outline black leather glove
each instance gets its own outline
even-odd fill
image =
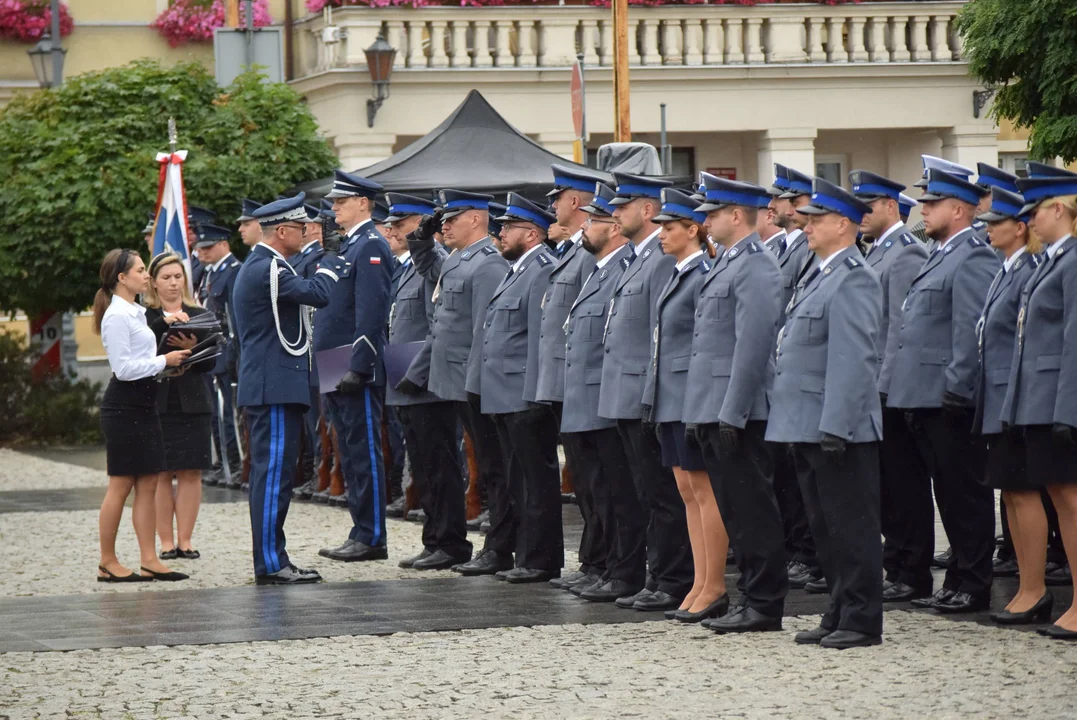
[[[723,454],[731,455],[739,452],[740,446],[740,441],[742,430],[730,424],[723,422],[719,422],[719,446]]]
[[[323,235],[322,246],[327,253],[337,254],[342,246],[344,239],[343,235],[339,231],[334,229]]]
[[[360,392],[369,384],[370,376],[352,371],[348,371],[341,379],[336,388],[337,392],[345,394],[352,394]]]
[[[423,391],[423,387],[414,383],[405,376],[396,386],[396,390],[406,395],[413,396],[418,395]]]
[[[641,421],[645,432],[649,432],[655,434],[656,437],[659,437],[657,424],[653,420],[654,414],[652,405],[644,404],[641,407]]]
[[[703,434],[701,425],[693,423],[688,423],[686,426],[686,437],[696,443],[698,446],[702,447],[703,441]]]
[[[408,234],[408,239],[414,239],[419,242],[428,243],[432,241],[436,233],[441,230],[442,218],[442,214],[440,210],[431,215],[425,215],[421,218],[416,230]]]
[[[957,414],[967,412],[971,407],[970,401],[950,391],[946,391],[942,400],[942,408],[944,411]]]
[[[825,457],[832,459],[839,460],[843,458],[846,447],[846,439],[824,432],[820,445]]]
[[[1072,448],[1077,442],[1074,437],[1077,436],[1077,428],[1061,423],[1054,423],[1052,430],[1052,435],[1056,444],[1064,448]]]

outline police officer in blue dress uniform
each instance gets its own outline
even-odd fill
[[[314,349],[316,353],[345,346],[352,348],[349,369],[335,389],[324,395],[325,410],[336,430],[353,526],[341,546],[319,550],[321,556],[345,562],[385,559],[387,555],[385,518],[386,484],[382,446],[382,415],[385,392],[383,357],[390,298],[393,257],[386,240],[375,228],[371,218],[376,194],[383,188],[370,180],[337,170],[330,193],[337,222],[346,232],[340,251],[342,259],[348,262],[326,308],[314,314]]]
[[[617,282],[607,318],[602,375],[599,398],[599,416],[617,421],[618,431],[632,470],[632,478],[612,477],[611,497],[618,539],[616,561],[606,560],[632,569],[632,575],[647,563],[646,585],[639,593],[616,600],[619,606],[666,610],[676,608],[691,588],[694,572],[684,507],[671,469],[662,465],[660,445],[651,425],[644,426],[643,390],[652,353],[652,337],[659,296],[674,271],[675,259],[664,254],[658,236],[661,229],[653,220],[661,211],[661,190],[670,184],[660,179],[615,173],[617,195],[610,201],[621,233],[632,243],[636,256]],[[576,586],[571,591],[582,592],[586,586]]]
[[[188,205],[187,225],[188,235],[187,239],[189,248],[192,249],[198,237],[198,226],[203,225],[214,224],[217,215],[208,209],[193,205]],[[199,259],[196,253],[192,252],[191,257],[192,274],[191,279],[197,298],[200,302],[204,302],[204,294],[205,266]]]
[[[511,264],[508,273],[496,289],[486,308],[480,361],[481,411],[493,419],[506,467],[512,512],[516,529],[515,568],[497,573],[499,577],[514,583],[540,582],[559,576],[564,563],[560,494],[560,475],[557,454],[558,424],[551,407],[535,402],[539,362],[539,328],[541,320],[541,304],[555,260],[545,241],[554,217],[516,193],[508,193],[505,214],[497,218],[501,223],[501,256]]]
[[[876,383],[877,361],[876,341],[881,319],[882,291],[877,275],[863,261],[855,244],[858,227],[869,206],[842,189],[817,177],[809,203],[797,211],[811,217],[807,230],[811,249],[820,262],[798,284],[778,339],[775,377],[766,440],[792,444],[806,508],[831,600],[818,628],[796,634],[796,642],[840,649],[880,644],[882,631],[881,577],[882,573],[878,446],[882,436],[881,405]]]
[[[394,295],[389,317],[389,346],[418,342],[424,343],[396,387],[387,386],[386,402],[401,417],[414,486],[424,516],[422,538],[423,547],[419,554],[401,561],[402,567],[420,570],[448,568],[471,559],[472,545],[467,537],[464,483],[456,445],[457,412],[453,403],[428,391],[432,345],[430,321],[434,313],[433,292],[435,285],[418,273],[407,245],[407,235],[415,230],[424,217],[433,216],[438,208],[432,201],[404,194],[388,193],[391,246],[399,249],[400,271],[394,282]],[[448,252],[435,244],[433,251],[443,263]]]
[[[486,307],[507,272],[508,265],[494,246],[488,233],[491,196],[448,189],[439,192],[441,211],[424,217],[408,238],[416,271],[434,286],[432,297],[435,307],[431,321],[429,374],[427,389],[439,397],[455,404],[458,416],[472,440],[481,478],[489,497],[491,529],[486,536],[483,551],[470,561],[453,567],[455,571],[468,575],[492,574],[512,568],[516,537],[516,529],[496,429],[488,416],[482,414],[480,365]],[[439,249],[435,236],[439,229],[450,253],[447,257]]]
[[[215,466],[205,484],[237,489],[241,487],[241,462],[233,411],[233,383],[237,380],[238,354],[238,342],[234,329],[234,309],[232,305],[232,292],[241,264],[230,251],[228,241],[231,234],[227,229],[210,224],[198,224],[195,229],[197,237],[194,247],[198,249],[204,260],[203,303],[217,318],[228,341],[224,351],[216,360],[213,371],[205,376],[213,406],[212,420],[214,445],[217,449]]]
[[[931,597],[913,599],[913,605],[949,612],[970,612],[985,609],[989,603],[994,543],[994,499],[985,482],[986,447],[981,436],[972,432],[978,361],[976,325],[1000,263],[992,249],[976,237],[971,226],[972,216],[984,190],[959,176],[931,168],[925,194],[921,197],[926,233],[938,244],[911,284],[903,309],[887,396],[887,406],[904,412],[934,483],[934,497],[954,554],[943,587]],[[923,559],[929,556],[934,538],[929,517],[909,521],[922,530],[922,536],[909,539],[910,557],[922,566],[907,571],[924,577]],[[923,494],[926,490],[910,486],[917,478],[904,478],[905,492]],[[900,503],[905,512],[930,513],[930,506],[913,507]]]
[[[641,571],[637,564],[629,563],[627,567],[617,566],[617,536],[611,491],[616,483],[615,476],[630,477],[632,472],[614,421],[598,416],[599,395],[604,351],[603,342],[609,305],[618,280],[629,265],[634,252],[612,217],[614,190],[597,182],[591,203],[581,209],[588,217],[578,253],[586,255],[594,266],[582,280],[582,288],[571,304],[561,330],[565,337],[563,396],[564,401],[560,429],[567,456],[572,458],[574,486],[584,523],[580,544],[580,570],[563,578],[560,588],[567,590],[581,584],[589,586],[614,580],[633,581],[629,573]],[[549,290],[558,286],[553,277],[546,295],[549,302]]]
[[[884,436],[880,447],[881,469],[882,527],[884,538],[884,602],[899,602],[931,595],[930,550],[919,539],[933,532],[933,503],[927,466],[918,453],[915,439],[907,425],[902,411],[885,407],[893,364],[898,348],[903,304],[913,280],[919,273],[927,258],[926,251],[901,220],[899,202],[904,185],[869,171],[855,170],[848,175],[853,194],[871,208],[864,216],[860,230],[874,240],[864,260],[878,275],[883,289],[881,325],[877,341],[878,387],[883,404]],[[927,551],[926,555],[914,558],[913,553]]]
[[[310,281],[299,278],[285,259],[301,247],[306,216],[303,206],[304,194],[271,203],[255,212],[264,232],[264,240],[255,246],[238,272],[233,293],[234,312],[241,350],[239,372],[238,405],[246,409],[251,435],[250,508],[256,580],[257,584],[290,584],[320,581],[317,571],[298,569],[287,556],[283,527],[292,496],[292,470],[296,463],[303,415],[309,405],[310,331],[303,318],[303,305],[323,307],[329,302],[331,291],[346,266],[337,256],[326,253],[321,266]]]
[[[764,440],[769,407],[766,393],[774,375],[774,348],[782,312],[779,295],[774,291],[781,281],[777,250],[769,251],[756,231],[758,215],[766,215],[769,195],[761,186],[704,175],[705,196],[699,210],[707,213],[707,231],[723,251],[703,281],[696,311],[683,415],[689,433],[700,445],[715,495],[741,574],[742,602],[727,615],[704,622],[704,626],[721,633],[779,630],[789,581],[784,558],[784,532],[774,490],[772,452]]]

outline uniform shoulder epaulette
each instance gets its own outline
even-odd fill
[[[537,259],[540,264],[544,266],[548,265],[552,263],[552,259],[547,255],[543,253],[540,253],[537,255]]]
[[[622,257],[620,261],[619,261],[621,265],[623,270],[627,270],[630,265],[632,261],[629,257]]]
[[[487,245],[482,249],[482,253],[486,255],[490,255],[498,253],[497,249],[491,245]]]
[[[984,247],[987,245],[983,241],[978,238],[974,236],[968,238],[968,243],[973,247]]]
[[[701,261],[699,266],[703,273],[709,273],[711,266],[708,260],[705,259]]]
[[[917,244],[916,238],[910,233],[903,233],[900,239],[903,246],[908,246]]]
[[[844,259],[844,264],[851,269],[855,269],[863,266],[863,263],[855,258],[848,257]]]
[[[754,254],[764,251],[765,248],[758,242],[753,241],[748,244],[747,248],[747,252]]]
[[[1030,262],[1034,268],[1038,267],[1044,260],[1043,254],[1034,254],[1030,256]]]

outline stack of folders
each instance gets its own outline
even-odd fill
[[[172,323],[162,337],[157,351],[161,354],[173,351],[180,348],[170,342],[170,338],[195,338],[196,344],[191,350],[191,354],[176,367],[167,367],[159,374],[158,378],[170,377],[180,374],[192,365],[215,358],[224,352],[227,342],[223,335],[221,326],[215,315],[207,312],[192,317],[186,322],[179,321]]]

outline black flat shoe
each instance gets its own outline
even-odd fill
[[[819,643],[821,647],[833,649],[846,649],[860,647],[868,647],[882,644],[882,640],[881,636],[865,634],[854,631],[844,630],[837,630],[821,639]]]
[[[955,591],[945,588],[941,588],[932,595],[928,597],[918,598],[910,600],[910,604],[918,608],[933,608],[937,603],[947,602],[957,594]]]
[[[882,594],[882,600],[884,603],[891,602],[903,602],[912,601],[929,597],[931,594],[930,589],[926,590],[918,589],[906,584],[898,582],[899,583],[891,583],[888,587],[884,587]]]
[[[1077,640],[1077,631],[1068,630],[1057,625],[1051,625],[1045,628],[1041,628],[1038,632],[1045,636],[1053,639],[1074,641]]]
[[[1053,596],[1049,593],[1045,593],[1037,603],[1026,611],[1012,612],[1005,610],[990,615],[991,620],[1001,625],[1013,625],[1030,624],[1049,621],[1053,607]]]
[[[150,570],[142,566],[141,570],[143,574],[142,576],[144,580],[153,581],[164,581],[168,582],[181,581],[189,578],[189,575],[174,571],[170,571],[166,573],[158,573]]]
[[[97,582],[108,583],[118,583],[143,582],[142,576],[133,572],[125,576],[119,576],[114,574],[103,566],[99,565],[99,571],[105,573],[105,576],[97,576]]]
[[[660,590],[649,594],[635,601],[631,606],[634,610],[641,611],[657,611],[674,610],[678,609],[683,599]]]
[[[936,612],[947,614],[959,614],[977,612],[989,609],[990,603],[990,595],[984,595],[975,596],[965,592],[959,592],[944,602],[938,602],[931,606]]]
[[[798,632],[794,635],[794,642],[797,644],[807,645],[812,644],[817,645],[825,638],[835,631],[819,626],[811,630]]]
[[[782,618],[769,616],[763,614],[750,607],[741,605],[729,614],[712,619],[703,621],[702,626],[719,634],[778,631],[782,630]]]
[[[178,554],[178,548],[173,548],[169,550],[162,550],[159,554],[159,558],[163,560],[171,560],[176,558]]]
[[[183,559],[192,560],[200,558],[200,553],[198,550],[192,549],[185,550],[177,548],[176,551],[176,557]],[[161,559],[165,559],[163,555]]]
[[[674,619],[683,623],[699,623],[706,619],[721,617],[728,613],[729,605],[729,599],[728,594],[725,593],[702,610],[694,613],[688,610],[678,610],[674,615]]]

